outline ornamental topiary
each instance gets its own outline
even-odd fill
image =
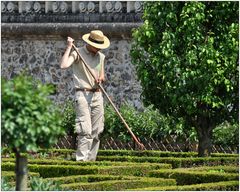
[[[21,153],[36,151],[41,147],[47,148],[56,143],[59,137],[64,135],[65,131],[61,126],[61,117],[59,108],[50,100],[49,95],[53,92],[53,88],[49,85],[44,85],[37,81],[34,81],[32,77],[22,74],[10,80],[2,79],[1,83],[2,97],[2,125],[1,130],[2,138],[2,142],[16,154],[16,190],[26,190],[27,186],[27,157]]]

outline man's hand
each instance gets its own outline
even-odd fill
[[[67,39],[67,46],[68,48],[72,48],[74,40],[73,38],[69,37]]]
[[[100,84],[105,81],[105,78],[104,77],[100,77],[97,79],[97,83]]]
[[[62,57],[60,64],[61,69],[67,68],[71,66],[73,63],[75,59],[74,57],[70,57],[69,55],[71,51],[73,45],[74,39],[73,39],[70,37],[68,37],[67,40],[67,47],[63,56]],[[76,54],[78,53],[73,53]]]

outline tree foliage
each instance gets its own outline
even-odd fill
[[[36,81],[34,82],[32,78],[24,75],[20,75],[11,80],[2,79],[1,85],[2,87],[2,127],[1,131],[2,135],[2,142],[8,145],[8,147],[20,153],[32,151],[37,151],[38,148],[41,147],[47,148],[56,143],[59,136],[63,135],[65,132],[61,125],[61,118],[60,111],[52,101],[50,100],[49,95],[53,92],[53,88],[50,86],[44,85]]]
[[[44,85],[39,82],[35,81],[30,77],[22,74],[11,80],[1,79],[2,97],[2,127],[1,131],[2,137],[2,142],[8,146],[16,155],[16,163],[15,167],[16,179],[16,191],[22,190],[27,191],[27,157],[22,153],[33,151],[37,151],[37,149],[41,147],[48,148],[53,144],[55,144],[60,136],[62,136],[65,132],[64,128],[61,127],[61,116],[59,108],[51,101],[49,97],[52,92],[53,94],[53,88],[49,85]]]
[[[170,135],[172,134],[177,135],[182,138],[186,140],[186,135],[183,130],[182,123],[178,123],[170,117],[161,115],[157,109],[153,109],[153,106],[151,105],[147,107],[142,111],[137,111],[132,105],[127,104],[122,106],[121,106],[119,110],[130,127],[133,132],[138,136],[140,140],[144,140],[144,138],[161,139],[165,138],[166,135]],[[114,110],[111,106],[105,106],[105,130],[103,136],[107,138],[112,137],[122,140],[126,141],[130,141],[132,136],[128,133],[120,119]],[[173,126],[175,129],[174,131]]]
[[[214,144],[219,145],[226,147],[230,147],[233,149],[239,149],[239,127],[238,123],[232,124],[229,123],[229,122],[225,122],[217,126],[213,131],[213,140]]]
[[[239,27],[238,20],[238,2],[146,2],[144,8],[144,24],[133,32],[134,40],[131,51],[132,61],[136,66],[137,74],[143,88],[143,98],[145,105],[153,104],[161,112],[165,114],[169,114],[175,117],[183,117],[187,127],[195,127],[198,133],[199,140],[204,134],[208,134],[211,138],[212,128],[226,120],[231,121],[237,121],[238,115],[238,34]],[[203,134],[204,130],[208,132]]]

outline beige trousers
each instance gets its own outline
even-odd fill
[[[76,131],[78,135],[77,140],[77,144],[76,159],[78,161],[95,161],[99,147],[100,142],[99,138],[99,134],[103,132],[104,126],[104,115],[103,98],[101,92],[87,92],[77,91],[75,96],[76,106]]]

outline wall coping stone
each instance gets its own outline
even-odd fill
[[[94,29],[98,29],[103,31],[110,39],[112,38],[131,39],[132,35],[132,29],[137,28],[143,24],[144,23],[140,22],[136,23],[1,23],[1,33],[2,39],[19,39],[17,38],[26,39],[32,38],[45,39],[65,39],[68,35],[76,39],[81,39],[82,34],[88,33],[90,31]]]
[[[107,22],[142,22],[143,6],[144,2],[140,1],[1,1],[1,22],[6,23],[71,23],[94,23],[98,22],[102,23]]]

